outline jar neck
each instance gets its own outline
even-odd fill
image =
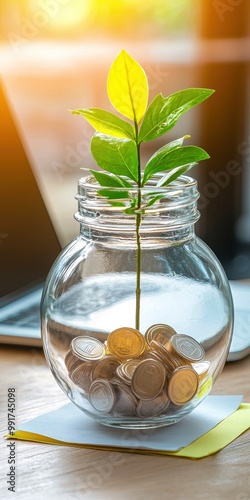
[[[138,187],[119,189],[119,192],[124,191],[124,197],[118,201],[121,205],[111,203],[104,197],[99,194],[100,187],[92,175],[79,179],[77,196],[78,204],[78,210],[75,215],[75,219],[80,223],[80,231],[85,237],[94,238],[117,238],[134,239],[136,230],[139,224],[139,230],[142,241],[147,239],[152,240],[161,238],[171,241],[186,241],[194,236],[194,226],[200,215],[197,209],[197,200],[199,196],[197,189],[197,181],[189,176],[181,176],[166,187],[156,187],[161,176],[155,175],[148,185],[138,189]],[[131,205],[131,200],[134,200],[134,204],[137,208],[138,194],[140,199],[140,208],[131,214],[125,212]],[[112,188],[114,193],[118,188]]]

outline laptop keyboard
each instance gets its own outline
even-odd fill
[[[10,325],[10,326],[14,324],[18,326],[23,327],[35,328],[40,327],[40,304],[33,304],[33,305],[27,308],[9,316],[1,321],[1,324],[6,325]]]

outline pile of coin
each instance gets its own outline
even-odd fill
[[[94,337],[80,336],[74,338],[65,358],[65,363],[70,379],[79,387],[94,409],[98,412],[110,414],[114,416],[136,416],[144,419],[168,413],[169,407],[179,408],[191,401],[207,377],[210,363],[204,360],[205,354],[202,345],[189,335],[179,334],[169,325],[161,324],[151,325],[143,336],[138,330],[128,327],[119,328],[110,333],[104,343]]]

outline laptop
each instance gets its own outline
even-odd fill
[[[40,322],[40,313],[39,309],[43,283],[52,264],[61,250],[60,244],[38,187],[27,155],[22,142],[7,95],[4,83],[0,80],[0,109],[1,123],[0,146],[0,283],[0,342],[35,346],[41,345]]]
[[[245,357],[250,354],[250,279],[249,282],[239,281],[229,281],[231,289],[233,299],[234,307],[234,326],[232,339],[228,356],[227,361],[236,361],[241,359]]]
[[[44,280],[51,266],[61,249],[58,239],[40,192],[28,157],[20,137],[3,85],[0,79],[0,102],[1,118],[3,130],[0,135],[1,157],[0,182],[0,343],[33,346],[42,346],[40,327],[40,302]],[[250,354],[250,284],[230,281],[235,310],[235,320],[233,337],[228,357],[228,361],[238,360]]]

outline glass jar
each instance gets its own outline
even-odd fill
[[[228,282],[221,265],[209,247],[195,235],[194,226],[199,217],[197,182],[188,176],[182,176],[166,187],[157,188],[157,174],[147,187],[141,188],[141,214],[128,214],[124,212],[127,201],[125,189],[123,204],[111,203],[98,192],[98,186],[92,175],[79,180],[77,197],[79,209],[75,216],[80,224],[80,235],[63,250],[52,267],[46,281],[41,304],[43,345],[47,361],[56,380],[69,399],[88,415],[103,424],[122,428],[142,428],[162,426],[175,423],[190,412],[207,396],[226,361],[231,341],[233,317],[232,300]],[[156,202],[152,205],[147,200],[156,192]],[[138,190],[130,188],[130,196],[138,196]]]

